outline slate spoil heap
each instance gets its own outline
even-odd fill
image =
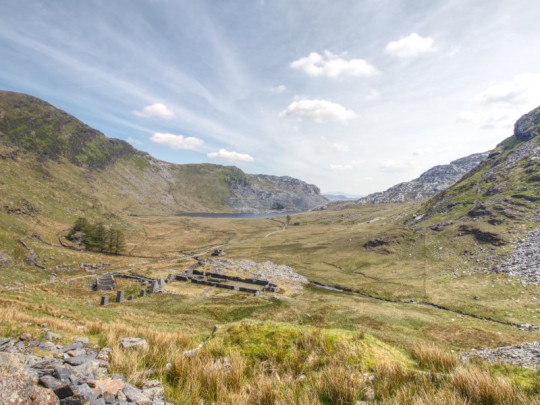
[[[529,232],[517,245],[513,253],[506,258],[503,262],[494,266],[491,270],[496,273],[504,273],[510,276],[519,278],[523,283],[536,284],[540,283],[540,227]],[[538,222],[540,222],[540,213],[537,213],[534,218]]]
[[[144,380],[141,389],[125,381],[123,375],[108,375],[109,357],[112,349],[104,348],[98,351],[96,347],[90,347],[88,337],[76,337],[73,344],[62,346],[49,341],[43,342],[33,339],[30,334],[25,333],[18,338],[0,338],[0,404],[79,405],[87,404],[94,405],[104,405],[108,404],[169,405],[164,399],[164,389],[159,380]],[[143,338],[123,338],[119,345],[125,350],[146,350],[149,346]],[[58,340],[62,336],[46,331],[45,339]]]
[[[535,341],[512,346],[508,346],[491,349],[485,349],[469,352],[463,356],[464,359],[477,358],[481,358],[490,362],[502,362],[511,364],[516,366],[536,369],[540,369],[540,341]]]
[[[208,259],[201,263],[203,268],[217,274],[228,274],[235,273],[252,279],[261,280],[267,280],[274,284],[279,286],[296,294],[301,294],[303,290],[303,286],[310,283],[306,278],[295,272],[293,268],[285,265],[279,265],[269,261],[262,263],[257,263],[251,260],[233,259]]]

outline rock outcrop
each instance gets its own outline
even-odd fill
[[[141,389],[128,383],[123,375],[109,375],[108,371],[111,349],[105,348],[99,350],[90,346],[88,338],[84,337],[75,338],[74,343],[63,346],[47,341],[34,340],[30,334],[26,333],[17,338],[0,338],[0,404],[52,405],[61,404],[93,404],[98,405],[113,404],[166,405],[164,388],[159,380],[145,378],[155,373],[154,369],[145,371]]]
[[[420,177],[409,182],[404,182],[396,185],[384,191],[371,194],[358,200],[360,204],[395,203],[413,201],[417,201],[429,198],[453,185],[474,168],[488,156],[488,153],[478,153],[453,161],[449,164],[436,166],[423,173]]]
[[[231,207],[240,212],[251,212],[275,210],[296,211],[306,211],[326,205],[328,201],[325,197],[321,195],[318,187],[288,176],[252,175],[247,175],[247,181],[230,181],[231,196],[226,203]]]
[[[536,136],[540,135],[540,107],[539,107],[524,115],[515,123],[514,130],[514,134],[517,139],[525,141],[529,140]]]

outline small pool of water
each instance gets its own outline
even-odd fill
[[[237,219],[260,218],[271,218],[284,217],[288,215],[294,215],[302,212],[272,212],[270,213],[179,213],[175,215],[185,217],[210,218],[222,218]]]

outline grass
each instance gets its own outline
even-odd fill
[[[412,355],[420,367],[424,368],[433,372],[448,372],[453,370],[458,364],[458,359],[455,355],[432,344],[424,344],[413,347],[412,351]]]
[[[0,214],[0,249],[17,260],[11,267],[0,269],[1,335],[17,336],[25,330],[42,337],[41,323],[47,323],[50,329],[63,334],[66,344],[74,335],[89,335],[93,343],[113,348],[111,371],[125,374],[131,382],[140,383],[140,372],[152,367],[166,385],[167,399],[179,404],[200,402],[272,404],[346,404],[374,397],[380,404],[483,403],[503,403],[512,395],[515,403],[534,404],[539,392],[536,373],[493,365],[462,364],[457,358],[460,353],[475,348],[506,345],[537,339],[536,334],[421,305],[418,301],[429,301],[469,313],[519,323],[538,323],[536,308],[540,293],[539,286],[523,287],[511,279],[482,272],[482,259],[509,248],[491,248],[477,243],[472,237],[456,237],[457,223],[439,232],[417,230],[403,224],[406,218],[418,209],[418,205],[365,206],[294,215],[291,221],[301,225],[284,228],[279,219],[236,220],[154,216],[131,217],[121,213],[120,204],[110,220],[124,227],[131,256],[108,256],[59,248],[57,236],[81,213],[92,219],[103,215],[100,198],[90,198],[90,190],[83,190],[76,210],[58,203],[69,195],[60,189],[46,190],[29,177],[32,193],[11,191],[9,197],[16,205],[23,197],[38,209],[36,217]],[[99,308],[99,295],[87,289],[94,275],[81,272],[79,263],[109,262],[112,266],[104,271],[129,271],[148,276],[163,276],[197,262],[191,256],[207,257],[216,245],[227,251],[225,257],[286,264],[311,280],[350,287],[361,294],[338,293],[307,286],[301,294],[256,297],[177,282],[166,286],[181,295],[160,294]],[[147,352],[124,352],[118,345],[120,336],[144,336],[151,344]],[[23,236],[48,269],[27,267],[20,262],[25,253],[17,240]],[[69,173],[64,165],[49,166],[52,176],[62,174],[66,187],[77,182],[78,173]],[[363,246],[372,239],[386,239],[388,251],[368,251]],[[509,241],[529,226],[525,222],[500,230]],[[0,179],[6,188],[15,191],[16,171],[9,167],[9,175]],[[135,283],[120,280],[120,287],[138,297],[139,286]],[[204,342],[204,348],[194,357],[185,357],[184,352]],[[219,332],[210,338],[213,325],[219,324]],[[30,176],[22,164],[19,177]],[[53,270],[54,265],[73,265]]]
[[[12,300],[4,301],[0,310],[1,332],[3,336],[17,336],[24,331],[29,331],[35,336],[42,336],[40,324],[47,323],[48,328],[64,336],[63,342],[68,343],[74,336],[86,335],[101,347],[112,347],[110,371],[124,374],[132,383],[139,384],[143,370],[154,369],[165,383],[169,400],[179,404],[197,403],[201,400],[226,404],[249,403],[353,404],[374,394],[379,403],[429,403],[437,398],[437,403],[478,404],[533,403],[538,387],[534,387],[535,374],[523,375],[521,381],[515,381],[513,372],[494,366],[461,363],[445,349],[431,345],[412,346],[412,350],[398,350],[365,331],[368,327],[351,331],[267,320],[244,320],[221,325],[214,337],[210,335],[210,325],[204,332],[198,320],[195,327],[184,324],[191,305],[185,302],[184,316],[177,308],[163,308],[165,303],[176,305],[171,297],[159,295],[143,300],[96,309],[86,307],[82,291],[72,291],[72,296],[63,297],[51,295],[51,290],[41,292],[37,290],[30,294],[18,293]],[[150,343],[147,351],[124,351],[119,346],[120,337],[142,336]],[[204,347],[193,357],[186,356],[184,352],[202,343]],[[54,305],[44,305],[42,294],[51,298]],[[174,314],[173,324],[161,322]],[[148,316],[152,316],[152,327],[148,326]],[[283,307],[284,312],[290,311],[291,307]],[[505,402],[511,395],[514,402]]]

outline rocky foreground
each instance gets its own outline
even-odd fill
[[[0,404],[73,405],[104,405],[108,404],[125,405],[129,404],[148,405],[168,405],[164,400],[164,389],[158,379],[146,379],[153,373],[150,369],[142,378],[142,387],[138,388],[127,382],[122,375],[109,375],[108,371],[111,349],[105,348],[98,351],[96,346],[91,346],[87,337],[74,338],[74,343],[67,345],[60,345],[52,342],[61,339],[60,335],[48,331],[44,333],[45,342],[34,339],[30,334],[25,333],[18,338],[0,338]],[[149,344],[143,339],[137,338],[123,338],[119,345],[125,350],[146,350]]]

